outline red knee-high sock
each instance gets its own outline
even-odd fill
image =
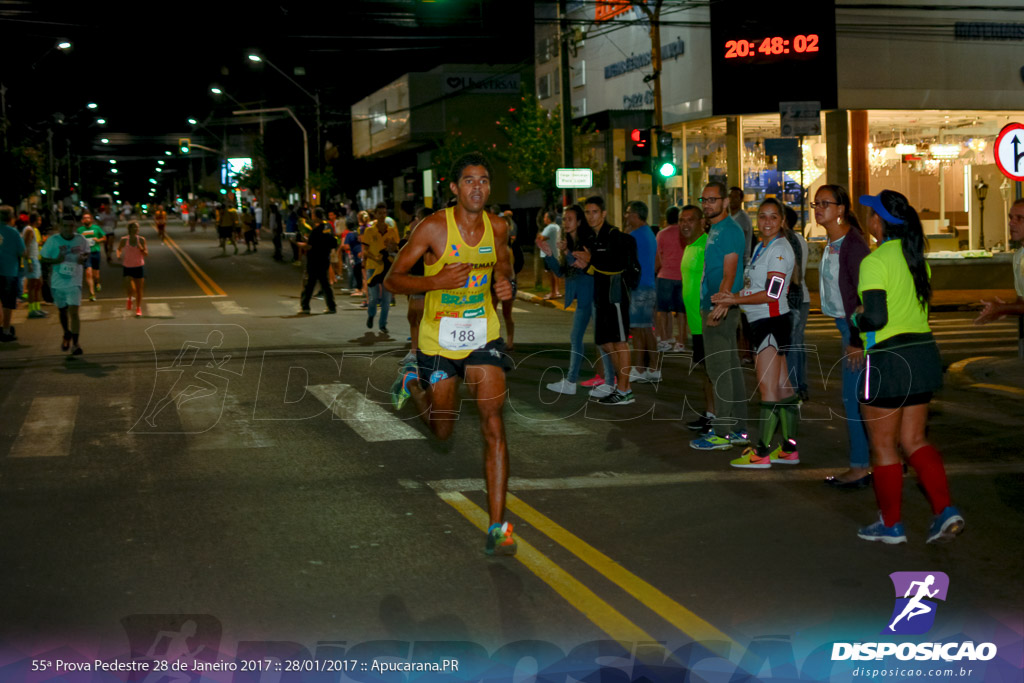
[[[938,514],[951,504],[948,482],[941,455],[935,447],[929,444],[920,448],[908,457],[908,462],[917,473],[922,486],[931,504],[934,514]]]
[[[872,471],[874,489],[878,505],[884,524],[890,527],[901,520],[902,485],[903,473],[901,464],[875,466]]]

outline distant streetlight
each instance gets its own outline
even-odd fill
[[[163,166],[165,163],[165,161],[163,160],[158,160],[157,163],[158,165]]]
[[[72,43],[68,41],[62,41],[57,44],[57,48],[61,50],[68,50],[72,48]]]
[[[107,138],[103,138],[100,140],[101,144],[107,144],[109,143],[109,139]]]
[[[187,119],[187,122],[191,125],[196,125],[198,124],[198,120],[194,118],[191,117]]]
[[[223,94],[223,92],[220,88],[216,87],[211,87],[210,90],[213,94],[219,94],[217,95]]]
[[[172,152],[165,150],[165,156],[173,156]]]
[[[95,120],[98,125],[106,125],[107,121],[103,118],[99,118]]]
[[[316,122],[317,164],[318,170],[320,167],[320,160],[322,151],[321,134],[321,106],[319,93],[311,93],[279,67],[269,60],[262,56],[254,53],[250,53],[247,58],[254,63],[264,63],[270,66],[284,77],[307,96],[314,101],[316,109]]]
[[[118,173],[118,169],[116,168],[111,168],[111,173],[116,174]]]
[[[157,184],[157,180],[154,178],[149,178],[148,181],[149,182],[154,185]]]
[[[162,173],[163,169],[159,167],[158,167],[154,170],[158,173]]]
[[[91,102],[87,104],[87,108],[91,109],[93,110],[98,108],[98,104],[93,102]]]
[[[117,164],[117,160],[113,159],[111,159],[110,158],[109,163],[113,165],[116,164]]]

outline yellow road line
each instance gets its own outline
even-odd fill
[[[641,578],[633,574],[608,557],[515,496],[509,493],[507,504],[508,509],[557,542],[675,627],[696,641],[725,641],[729,647],[740,647],[733,639]]]
[[[656,640],[571,575],[548,558],[521,537],[516,536],[518,548],[515,558],[539,578],[550,586],[571,605],[607,634],[621,643],[652,642]],[[438,492],[439,496],[483,532],[489,525],[489,519],[483,509],[473,503],[460,492]]]
[[[1019,388],[1006,385],[983,383],[970,384],[970,388],[980,389],[1012,394],[1019,396],[1024,396],[1024,389]]]
[[[201,268],[196,263],[173,239],[168,236],[166,241],[172,248],[176,255],[179,254],[191,264],[192,268],[207,282],[211,291],[207,292],[209,294],[226,295],[226,292],[216,284],[214,280]],[[201,283],[200,287],[206,289]],[[196,275],[193,275],[194,280]]]
[[[188,275],[193,279],[204,293],[206,296],[212,296],[213,292],[199,277],[185,260],[181,251],[173,246],[169,242],[165,242],[170,249],[171,253],[176,257],[183,267]]]

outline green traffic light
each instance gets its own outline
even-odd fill
[[[665,161],[659,168],[659,172],[662,177],[666,178],[670,178],[674,176],[678,173],[678,168],[674,163]]]

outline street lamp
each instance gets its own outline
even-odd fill
[[[316,113],[317,143],[318,147],[317,158],[317,166],[319,171],[320,165],[320,159],[322,151],[321,134],[321,106],[319,93],[311,93],[307,90],[284,71],[272,62],[259,54],[250,53],[247,58],[254,63],[266,63],[283,76],[300,90],[314,101],[316,109]]]
[[[244,105],[228,93],[218,86],[215,85],[210,87],[210,92],[216,95],[222,95],[226,97],[234,103],[240,107],[244,109],[246,105]]]
[[[166,155],[164,156],[173,156],[172,152],[165,150],[164,154]]]
[[[198,120],[190,116],[187,120],[188,123],[193,126],[198,124]]]
[[[95,120],[98,125],[106,125],[107,121],[103,118],[99,118]]]
[[[988,197],[988,185],[982,177],[978,175],[978,182],[974,183],[974,192],[978,197],[979,220],[980,226],[978,229],[978,246],[985,249],[985,197]]]
[[[290,108],[284,107],[262,109],[232,111],[233,115],[259,114],[277,112],[287,112],[302,131],[303,139],[304,162],[305,178],[305,200],[310,202],[309,174],[309,148],[308,135],[305,128]]]
[[[62,41],[57,43],[56,47],[63,51],[71,49],[72,43],[68,41]]]
[[[107,144],[109,143],[109,139],[107,138],[101,138],[100,140],[101,144]]]
[[[98,104],[94,102],[91,102],[86,105],[88,109],[94,110],[98,108]]]

